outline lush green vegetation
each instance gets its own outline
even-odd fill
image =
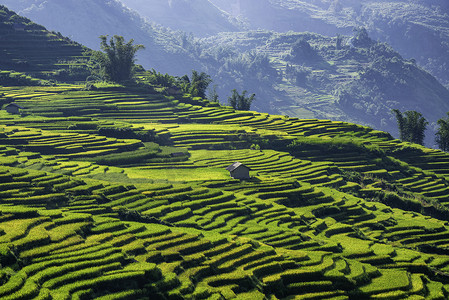
[[[424,144],[425,133],[428,123],[421,113],[414,111],[407,111],[403,113],[396,109],[394,109],[393,112],[396,117],[399,129],[400,137],[401,140],[422,145]]]
[[[169,91],[163,79],[172,78],[153,71],[138,77],[140,84],[130,86],[102,83],[89,90],[84,85],[56,84],[49,86],[0,86],[1,99],[11,100],[25,108],[23,114],[15,115],[0,110],[0,298],[5,299],[311,299],[445,299],[449,297],[449,154],[392,138],[390,134],[352,123],[298,118],[239,110],[184,93]],[[225,168],[238,160],[251,169],[251,180],[232,179]]]
[[[436,142],[439,148],[444,151],[449,151],[449,120],[446,118],[442,118],[437,121],[439,127],[436,134]]]
[[[185,75],[179,79],[179,84],[181,87],[182,91],[196,97],[206,98],[206,91],[212,80],[210,76],[204,72],[199,73],[198,71],[192,69],[192,74],[190,79],[187,75]]]
[[[28,109],[26,117],[0,113],[0,198],[3,283],[0,292],[4,298],[65,297],[76,294],[88,298],[142,298],[149,297],[189,299],[250,297],[280,299],[292,297],[313,298],[367,298],[448,297],[448,287],[444,276],[448,261],[449,233],[446,222],[449,215],[449,156],[442,152],[395,140],[388,134],[350,123],[311,119],[297,119],[213,106],[209,102],[184,95],[170,96],[155,92],[148,94],[148,89],[111,86],[88,91],[74,85],[49,87],[3,87],[1,92]],[[224,167],[239,160],[251,168],[253,179],[245,182],[231,179]]]
[[[99,71],[101,78],[115,82],[121,83],[133,80],[135,70],[135,56],[137,51],[146,48],[142,45],[133,45],[134,40],[132,40],[125,42],[123,37],[115,35],[108,41],[108,37],[103,35],[104,36],[100,36],[101,44],[101,50],[104,52],[94,52],[92,59],[98,63],[100,69]]]
[[[236,89],[232,89],[232,94],[228,99],[228,101],[229,105],[235,109],[240,110],[249,110],[251,106],[251,105],[255,98],[255,94],[250,95],[252,96],[247,97],[246,95],[247,91],[243,91],[241,95],[238,93]]]

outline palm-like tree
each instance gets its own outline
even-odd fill
[[[439,126],[439,127],[436,133],[436,137],[435,140],[440,149],[444,151],[449,151],[449,112],[448,114],[448,118],[444,119],[440,119],[436,122]]]
[[[422,145],[424,144],[425,132],[428,124],[427,120],[423,117],[421,113],[414,111],[406,111],[403,115],[397,108],[392,110],[396,117],[398,125],[401,140]]]
[[[198,71],[194,70],[192,70],[192,75],[190,81],[189,91],[192,96],[200,97],[202,98],[206,98],[206,92],[207,88],[212,81],[211,77],[207,74],[204,72],[199,73]]]
[[[247,91],[245,89],[240,96],[236,89],[234,89],[233,88],[231,97],[228,98],[229,105],[238,110],[249,110],[253,101],[254,101],[255,95],[255,94],[250,95],[252,96],[247,97],[246,95]]]
[[[94,59],[98,61],[105,77],[109,80],[116,82],[124,82],[132,79],[134,74],[135,60],[135,55],[138,50],[144,49],[144,45],[133,45],[134,41],[133,39],[125,43],[123,36],[114,35],[108,43],[107,36],[103,35],[100,36],[101,42],[100,46],[103,52],[96,52],[94,55]]]

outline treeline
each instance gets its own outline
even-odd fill
[[[392,111],[395,115],[397,121],[400,137],[400,139],[407,142],[414,143],[422,145],[424,144],[425,132],[429,123],[423,116],[422,114],[416,111],[406,111],[403,113],[397,109],[393,109]],[[442,118],[437,121],[438,126],[435,136],[435,142],[439,148],[443,151],[449,151],[449,111],[446,118]]]
[[[135,64],[135,56],[138,50],[144,49],[143,45],[135,45],[132,39],[126,42],[122,36],[115,35],[108,41],[108,36],[100,36],[101,42],[101,51],[93,51],[91,58],[92,74],[87,80],[90,88],[92,88],[92,82],[105,80],[123,84],[134,83],[136,73],[141,67]],[[219,98],[216,90],[216,86],[207,94],[208,88],[212,82],[211,76],[203,72],[192,70],[191,76],[185,75],[181,77],[160,73],[153,69],[151,71],[145,72],[140,81],[142,83],[154,85],[165,88],[170,93],[181,93],[188,94],[192,96],[210,100],[214,102],[219,102]],[[242,110],[249,110],[253,101],[255,100],[255,94],[248,96],[245,89],[240,95],[236,89],[232,89],[231,95],[228,99],[228,104],[235,109]]]
[[[214,102],[219,102],[219,96],[216,89],[216,85],[208,90],[208,88],[212,82],[211,76],[203,72],[200,73],[193,69],[190,79],[188,75],[181,76],[183,77],[172,76],[168,74],[163,74],[153,69],[146,74],[143,79],[145,82],[152,85],[157,85],[165,88],[169,91],[176,93],[182,93],[189,94],[193,97],[199,97]],[[232,89],[230,95],[227,100],[227,104],[238,110],[249,110],[255,98],[255,94],[254,93],[247,97],[247,91],[245,90],[240,94],[236,89]],[[205,93],[209,90],[208,94]]]

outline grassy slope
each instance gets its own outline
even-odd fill
[[[306,298],[371,298],[447,297],[446,272],[449,261],[448,216],[445,206],[449,199],[448,164],[449,156],[441,152],[402,143],[381,132],[349,123],[288,118],[252,112],[240,112],[214,106],[185,104],[189,97],[174,98],[138,89],[106,89],[95,91],[81,91],[75,86],[53,87],[3,87],[1,93],[14,98],[32,114],[25,116],[0,115],[0,178],[2,189],[0,196],[2,264],[3,283],[0,287],[0,293],[4,298],[65,297],[75,294],[90,298],[106,296],[120,299],[146,297],[200,299],[264,298],[279,299],[295,296]],[[144,142],[151,140],[160,144],[159,159],[113,166],[95,164],[96,159],[115,153],[128,159],[141,153],[144,145],[133,139],[124,139],[119,136],[125,127],[129,136],[141,136]],[[254,180],[242,182],[229,178],[223,167],[238,160],[251,167]],[[163,154],[178,152],[188,150],[189,156],[178,160]],[[262,150],[250,150],[252,144],[258,144]]]
[[[87,0],[82,1],[76,0],[65,1],[64,3],[56,1],[29,1],[2,0],[0,3],[35,22],[43,25],[49,30],[53,30],[73,39],[92,49],[99,50],[100,44],[99,35],[119,35],[124,36],[126,40],[134,39],[136,44],[143,44],[147,50],[138,52],[138,63],[148,68],[155,68],[159,71],[182,76],[194,69],[199,69],[197,59],[192,57],[187,49],[182,48],[182,34],[161,26],[146,22],[141,15],[128,9],[119,0],[107,1],[97,0],[93,1]]]

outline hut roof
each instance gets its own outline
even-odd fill
[[[11,103],[6,106],[7,107],[13,106],[16,107],[20,109],[25,109],[25,108],[15,103]]]
[[[248,170],[252,170],[250,168],[246,166],[239,162],[236,162],[232,164],[225,169],[231,172],[235,170],[240,167],[244,167],[248,169]]]

